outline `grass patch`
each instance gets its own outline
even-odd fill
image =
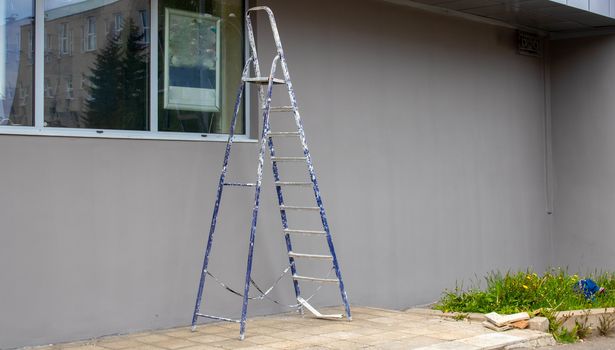
[[[594,300],[586,300],[584,296],[574,291],[573,287],[581,278],[577,275],[570,275],[565,269],[551,269],[541,275],[529,270],[515,273],[509,272],[503,274],[499,272],[491,272],[484,279],[485,286],[483,288],[481,281],[476,281],[472,287],[465,289],[458,284],[454,290],[447,290],[434,308],[446,312],[471,312],[486,313],[494,311],[503,314],[508,314],[526,311],[530,312],[540,309],[550,309],[554,311],[573,310],[581,310],[591,308],[615,307],[615,273],[595,273],[587,276],[606,289],[604,293],[596,296]]]
[[[445,291],[441,300],[433,307],[444,312],[455,312],[466,313],[473,312],[482,313],[497,312],[501,314],[510,314],[519,312],[538,313],[548,318],[550,322],[550,331],[559,342],[574,342],[588,335],[590,330],[584,323],[576,325],[570,332],[562,327],[562,322],[557,322],[554,315],[558,311],[615,307],[615,273],[600,273],[596,272],[583,277],[593,279],[598,285],[607,289],[604,293],[597,295],[592,300],[587,300],[584,295],[575,291],[574,287],[581,278],[575,274],[571,275],[565,269],[555,268],[547,270],[542,276],[531,270],[504,273],[498,272],[491,272],[482,280],[475,280],[472,286],[466,289],[458,284],[455,289]],[[603,320],[605,333],[613,327],[615,320]]]

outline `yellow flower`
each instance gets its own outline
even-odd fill
[[[526,290],[530,288],[526,285],[521,286],[526,289]]]

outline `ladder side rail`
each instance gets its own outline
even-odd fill
[[[249,30],[249,35],[251,35],[250,43],[251,43],[253,51],[256,52],[255,41],[253,35],[250,13],[262,10],[266,11],[268,15],[272,30],[276,47],[278,53],[278,57],[282,57],[283,52],[278,30],[272,11],[267,7],[256,7],[247,10],[247,18]],[[285,243],[289,254],[292,252],[292,245],[290,235],[287,231],[289,227],[288,226],[286,211],[284,208],[284,200],[281,186],[276,184],[276,191],[280,208],[280,212],[283,229],[285,233]],[[277,163],[275,160],[275,149],[272,138],[270,136],[268,142],[271,156],[272,158],[272,165],[274,180],[276,183],[280,182],[280,178]],[[296,275],[296,268],[295,259],[289,255],[289,263],[291,268],[292,275]],[[298,299],[300,296],[300,288],[298,280],[293,280],[293,285],[296,296]],[[266,108],[270,108],[270,100],[266,105]],[[304,307],[300,307],[300,312],[302,313]],[[293,109],[297,109],[295,105]],[[287,79],[286,74],[284,79]]]
[[[339,286],[340,292],[348,320],[352,319],[348,297],[346,292],[333,242],[328,221],[324,207],[315,171],[307,143],[304,130],[298,109],[295,95],[290,77],[287,77],[287,85],[289,94],[294,110],[294,115],[305,157],[309,173],[310,179],[313,185],[314,194],[321,218],[323,228],[326,233],[326,239],[332,257],[334,270],[339,281]],[[282,55],[281,65],[287,76],[289,71],[283,67],[285,67],[285,60]]]
[[[290,76],[277,25],[273,12],[269,7],[263,6],[248,9],[248,12],[265,11],[268,15],[280,61],[280,63],[286,83],[290,100],[304,153],[313,187],[316,201],[320,209],[320,214],[323,227],[326,233],[327,241],[333,260],[333,264],[336,275],[339,281],[339,286],[342,299],[344,303],[347,318],[351,320],[351,313],[347,295],[342,278],[337,258],[332,240],[328,223],[321,196],[310,153],[306,142],[305,135],[300,116],[296,97]]]
[[[283,53],[281,41],[279,33],[273,12],[269,7],[265,6],[257,6],[259,7],[254,7],[247,10],[247,16],[249,16],[250,12],[264,11],[267,13],[272,31],[277,51],[283,57]]]
[[[248,11],[246,14],[246,27],[247,27],[249,43],[253,66],[255,77],[261,77],[260,63],[259,62],[254,31],[251,19]],[[264,86],[258,86],[259,102],[259,108],[264,107],[265,99],[265,95]]]
[[[312,181],[314,193],[317,204],[320,209],[320,214],[323,227],[326,233],[327,241],[333,260],[333,264],[336,275],[339,281],[339,287],[341,296],[344,304],[347,317],[350,321],[352,318],[349,303],[337,257],[333,243],[328,222],[312,160],[307,143],[304,130],[301,119],[296,96],[294,90],[287,63],[281,43],[279,43],[280,64],[285,78],[290,101],[293,111],[295,120],[307,165],[311,181]],[[275,26],[275,20],[272,13],[270,15],[271,24]],[[279,40],[279,33],[276,39]]]
[[[217,222],[217,218],[222,196],[226,174],[230,157],[231,149],[233,142],[236,123],[246,83],[242,80],[238,89],[234,109],[234,113],[230,128],[220,177],[210,227],[204,258],[197,295],[192,322],[192,330],[195,330],[201,303],[210,255],[212,247],[214,234]],[[242,76],[247,77],[249,73],[249,67],[253,57],[249,57],[244,66]]]
[[[260,141],[259,161],[258,165],[256,186],[254,200],[254,205],[252,215],[252,220],[250,232],[250,241],[248,249],[248,253],[244,291],[243,297],[242,312],[240,326],[240,338],[242,341],[245,337],[245,330],[247,314],[247,309],[249,298],[249,290],[251,282],[251,273],[257,222],[263,173],[264,157],[266,142],[269,125],[269,116],[272,92],[273,92],[273,81],[277,65],[280,55],[276,55],[273,60],[270,74],[265,103],[265,107],[263,111],[263,128]]]

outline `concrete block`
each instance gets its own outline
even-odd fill
[[[548,332],[549,328],[549,320],[545,317],[535,317],[529,320],[529,329],[544,332]]]

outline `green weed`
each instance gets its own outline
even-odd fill
[[[587,315],[576,323],[572,331],[565,330],[562,326],[566,319],[557,321],[555,315],[558,311],[569,310],[582,310],[594,308],[615,307],[615,273],[609,272],[597,272],[587,274],[585,278],[591,278],[599,285],[605,288],[607,292],[597,295],[589,301],[581,294],[575,291],[573,287],[581,278],[576,274],[570,274],[566,269],[558,268],[553,268],[540,275],[530,269],[517,272],[491,272],[481,280],[477,278],[470,288],[465,289],[457,283],[455,289],[445,291],[442,297],[434,308],[447,312],[458,312],[467,313],[471,312],[486,313],[494,311],[503,314],[522,312],[533,313],[535,309],[550,320],[550,331],[559,342],[573,342],[588,336],[592,330],[587,326]],[[615,325],[615,317],[609,317],[602,320],[604,331],[609,332]]]
[[[457,321],[461,321],[465,320],[469,318],[469,314],[465,313],[456,313],[452,318]]]
[[[603,336],[607,336],[612,330],[615,325],[615,316],[612,314],[606,314],[607,310],[605,307],[605,312],[599,319],[599,321],[597,327],[598,332]]]

